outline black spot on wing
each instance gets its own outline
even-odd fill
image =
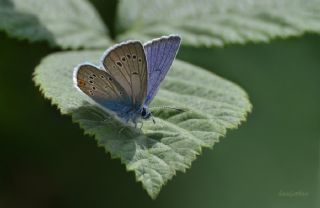
[[[121,62],[119,61],[115,63],[120,67],[122,67],[123,66]]]

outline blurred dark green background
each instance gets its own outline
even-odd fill
[[[180,173],[164,187],[158,198],[153,202],[139,184],[135,182],[133,173],[127,173],[124,167],[119,160],[111,160],[102,148],[98,148],[93,138],[85,136],[77,124],[72,124],[70,117],[62,116],[41,94],[32,81],[32,74],[35,67],[44,56],[59,49],[50,49],[46,43],[31,44],[26,41],[20,41],[9,38],[4,33],[0,33],[0,202],[0,208],[21,207],[27,208],[60,207],[72,208],[93,207],[198,207],[204,208],[211,207],[231,208],[235,207],[262,208],[313,208],[320,207],[319,131],[320,111],[320,36],[312,35],[284,40],[275,40],[268,44],[231,45],[225,48],[207,49],[181,48],[178,58],[203,67],[242,86],[248,93],[253,104],[253,111],[246,122],[239,129],[231,131],[211,150],[205,150],[185,174]],[[95,0],[94,2],[115,38],[114,26],[115,1],[105,1]]]

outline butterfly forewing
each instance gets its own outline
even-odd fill
[[[78,67],[75,73],[76,83],[77,87],[100,105],[120,114],[126,110],[129,110],[126,108],[130,107],[130,101],[128,95],[124,89],[117,81],[113,79],[112,75],[111,75],[104,71],[99,69],[92,65],[88,64],[83,64]]]
[[[180,45],[181,39],[178,35],[171,35],[169,36],[164,36],[146,43],[144,47],[148,64],[148,83],[147,96],[145,102],[146,105],[149,105],[159,89],[161,83],[165,77],[170,68],[178,50]]]
[[[103,66],[106,70],[124,89],[129,96],[134,109],[142,106],[146,97],[147,91],[147,64],[143,46],[139,41],[130,41],[117,45],[111,49],[106,52],[102,59]]]

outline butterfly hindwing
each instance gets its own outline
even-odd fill
[[[75,72],[74,78],[75,84],[82,92],[86,94],[95,101],[102,106],[116,113],[120,117],[127,111],[131,108],[131,103],[129,97],[123,87],[109,74],[105,71],[99,69],[95,66],[90,64],[83,64],[78,66]]]
[[[147,64],[144,49],[142,45],[139,41],[130,41],[119,44],[108,50],[102,58],[102,63],[107,72],[111,74],[114,79],[122,86],[130,98],[132,105],[134,109],[139,109],[143,104],[146,97],[147,91]]]
[[[149,105],[158,91],[161,83],[165,77],[170,68],[178,50],[180,45],[181,39],[178,35],[171,35],[169,36],[164,36],[146,43],[144,46],[146,57],[148,64],[148,83],[147,96],[145,101],[145,105]]]

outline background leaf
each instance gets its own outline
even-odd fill
[[[237,127],[251,109],[251,105],[246,94],[240,87],[198,67],[176,60],[162,87],[152,105],[168,105],[183,108],[188,111],[180,113],[168,110],[153,110],[157,124],[155,125],[150,121],[145,121],[142,130],[125,127],[100,109],[91,104],[89,98],[76,90],[73,85],[72,80],[73,68],[78,64],[85,61],[95,61],[101,56],[102,52],[98,52],[69,52],[57,53],[46,57],[36,69],[34,80],[47,98],[51,99],[53,104],[56,104],[63,114],[72,114],[73,120],[79,123],[87,134],[94,135],[99,145],[103,147],[115,158],[120,158],[128,170],[135,171],[137,181],[141,181],[144,187],[152,198],[156,197],[163,185],[179,171],[184,172],[201,151],[202,147],[212,147],[220,137],[226,135],[226,129]]]
[[[10,36],[21,39],[26,39],[33,42],[36,41],[47,41],[52,46],[59,46],[63,48],[104,48],[111,42],[107,36],[107,30],[95,9],[85,0],[62,0],[46,1],[46,2],[35,0],[0,0],[0,30],[3,30]]]
[[[279,37],[283,38],[291,36],[296,36],[307,32],[320,33],[320,0],[265,0],[259,1],[237,0],[223,1],[225,0],[201,0],[197,1],[189,0],[165,0],[161,1],[139,0],[135,1],[123,0],[119,4],[118,27],[120,34],[120,39],[125,39],[136,38],[146,40],[163,34],[178,33],[183,37],[183,44],[195,46],[222,46],[226,44],[236,43],[257,42],[266,42],[273,38]]]

